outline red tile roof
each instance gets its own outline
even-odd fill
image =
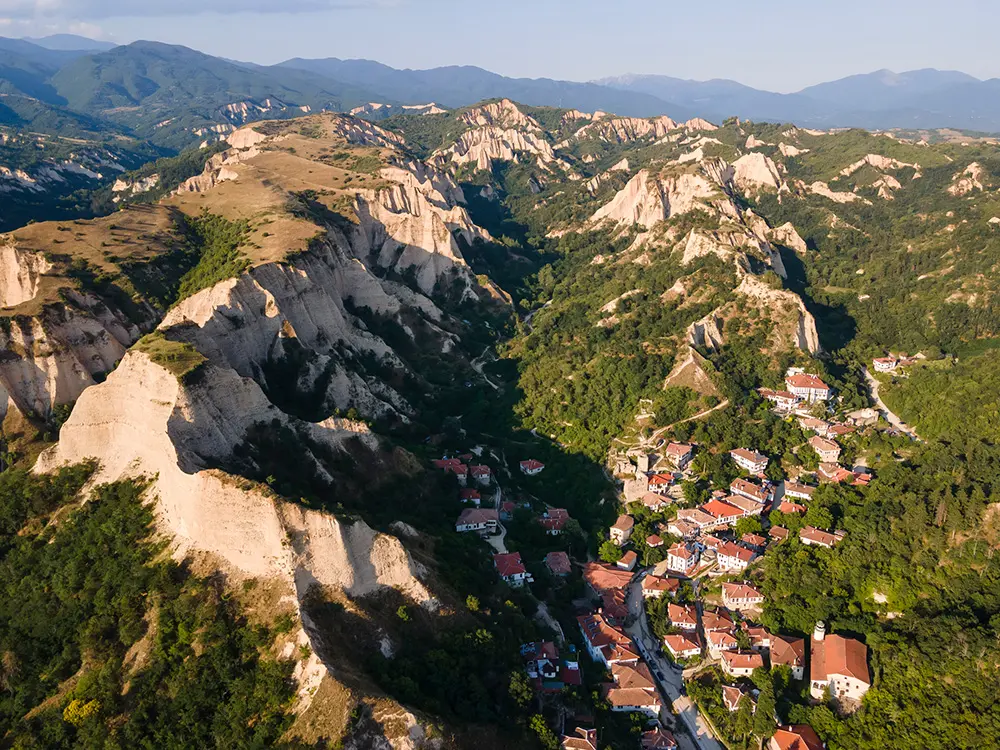
[[[749,450],[740,448],[730,451],[730,455],[736,458],[740,458],[752,463],[763,463],[767,461],[767,457],[765,455]]]
[[[720,610],[704,610],[702,616],[702,627],[705,632],[720,630],[731,630],[734,626],[734,622],[730,616],[725,612]]]
[[[481,500],[480,494],[476,489],[467,488],[460,490],[460,498],[464,501]]]
[[[644,732],[641,738],[641,746],[642,750],[675,750],[678,746],[674,736],[667,730],[659,726]]]
[[[644,592],[665,592],[670,593],[678,590],[680,583],[679,579],[647,575],[643,580],[642,587]]]
[[[783,500],[778,507],[778,511],[784,514],[806,513],[807,507],[801,504]]]
[[[721,656],[722,660],[728,665],[730,669],[754,669],[764,667],[763,658],[760,654],[751,652],[742,652],[724,651]]]
[[[735,600],[747,599],[750,600],[763,600],[763,594],[756,588],[747,584],[737,583],[722,583],[722,590],[724,599]]]
[[[652,547],[658,547],[664,545],[664,541],[659,535],[653,534],[646,538],[646,542],[647,546]]]
[[[790,388],[808,388],[818,390],[829,390],[829,388],[818,376],[811,374],[801,373],[785,377],[786,386]]]
[[[813,639],[811,643],[811,656],[810,675],[812,680],[825,682],[832,675],[850,676],[868,685],[871,684],[867,663],[867,647],[859,641],[837,635],[827,635],[820,641]]]
[[[561,739],[562,750],[597,750],[597,733],[596,729],[576,728],[570,735],[564,735]]]
[[[693,446],[689,444],[676,442],[670,442],[665,449],[665,453],[671,456],[678,457],[682,457],[693,451]]]
[[[718,519],[722,519],[743,516],[743,510],[721,500],[713,499],[701,506],[701,510]]]
[[[674,478],[672,474],[661,473],[657,473],[650,476],[648,484],[651,485],[672,485],[674,482]]]
[[[594,562],[589,562],[584,565],[583,576],[586,582],[598,593],[615,589],[625,588],[631,580],[632,576],[630,572],[622,570],[610,565]]]
[[[554,551],[547,554],[544,560],[545,564],[554,575],[566,575],[570,573],[572,569],[571,563],[569,557],[566,552],[560,551]]]
[[[504,578],[519,574],[525,574],[526,570],[522,562],[521,557],[519,552],[496,554],[493,556],[494,564],[499,574]]]
[[[491,476],[491,471],[489,467],[484,465],[474,465],[468,468],[470,472],[473,477]]]
[[[619,516],[612,528],[624,531],[630,531],[634,526],[634,519],[629,515],[624,514]]]
[[[772,745],[778,750],[824,750],[824,745],[813,729],[808,725],[792,725],[777,729],[772,737]]]
[[[754,553],[750,550],[739,546],[732,542],[726,542],[717,549],[717,553],[719,557],[732,557],[748,563],[753,559]]]
[[[697,611],[693,605],[683,605],[672,603],[668,603],[668,617],[672,624],[677,625],[682,624],[697,625]]]
[[[844,536],[843,532],[832,533],[810,526],[806,526],[800,530],[799,535],[800,540],[828,547],[832,547],[842,540]]]
[[[779,541],[786,540],[790,532],[787,528],[780,526],[772,526],[768,532],[769,536]]]
[[[791,667],[804,666],[805,660],[805,642],[803,638],[799,638],[783,636],[771,636],[770,657],[772,666],[777,665],[786,665]]]
[[[671,652],[671,653],[676,654],[692,650],[700,650],[700,644],[689,635],[681,634],[669,634],[664,637],[664,643]]]
[[[533,470],[544,469],[544,464],[536,459],[529,459],[520,462],[520,468],[523,470]]]
[[[827,452],[840,451],[840,447],[835,441],[824,438],[818,435],[815,435],[809,439],[808,443],[817,453],[822,452]]]

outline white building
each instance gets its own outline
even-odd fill
[[[457,532],[467,532],[471,531],[483,533],[495,533],[498,525],[498,510],[491,508],[487,509],[477,508],[468,508],[463,510],[458,519],[455,527]]]
[[[699,557],[698,552],[693,548],[683,543],[678,543],[669,548],[667,555],[667,567],[671,570],[686,575],[697,566]]]
[[[824,623],[818,622],[815,627],[811,643],[810,686],[810,695],[816,699],[822,699],[828,689],[830,697],[838,701],[860,701],[871,686],[871,680],[867,664],[867,648],[862,642],[836,635],[827,635]]]
[[[795,373],[786,376],[785,381],[787,391],[804,401],[810,403],[829,400],[832,395],[831,389],[818,377],[812,374],[802,373]]]
[[[740,448],[730,451],[730,455],[737,465],[746,471],[752,474],[759,474],[766,470],[768,463],[768,458],[764,455],[747,449]]]

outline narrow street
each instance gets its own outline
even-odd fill
[[[708,724],[698,711],[691,699],[683,693],[683,673],[660,654],[659,642],[650,631],[643,604],[642,587],[643,571],[630,585],[628,591],[628,607],[634,623],[626,631],[638,648],[642,656],[654,671],[654,677],[672,705],[673,711],[685,725],[686,732],[679,732],[675,735],[681,750],[724,750],[723,746],[716,740]],[[664,706],[660,720],[669,725],[671,718],[670,707]]]
[[[919,441],[920,439],[915,430],[904,422],[900,417],[891,411],[888,407],[881,399],[879,395],[879,390],[880,382],[864,367],[863,371],[868,387],[870,396],[876,407],[890,424],[894,428],[907,435],[914,440]]]
[[[495,549],[498,554],[503,554],[508,552],[505,542],[506,530],[503,524],[498,520],[497,526],[499,533],[495,535],[486,536],[486,541]],[[493,501],[493,506],[499,513],[502,500],[502,489],[497,481]]]

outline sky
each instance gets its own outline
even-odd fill
[[[985,0],[847,0],[805,3],[786,0],[713,0],[708,4],[671,0],[505,0],[496,3],[483,0],[0,0],[0,36],[32,36],[67,31],[121,43],[144,38],[183,45],[230,59],[270,64],[294,57],[369,58],[396,67],[422,68],[459,64],[476,65],[508,76],[587,80],[628,73],[649,73],[696,79],[729,78],[772,91],[790,92],[814,83],[885,68],[900,71],[929,67],[960,70],[981,78],[1000,77],[1000,58],[993,39],[1000,17],[1000,2]]]

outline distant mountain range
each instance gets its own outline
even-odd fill
[[[885,70],[815,85],[789,95],[763,91],[729,80],[694,81],[655,75],[628,75],[589,82],[510,78],[474,66],[453,66],[422,70],[398,69],[370,60],[292,59],[271,67],[226,60],[179,46],[144,41],[118,46],[73,35],[57,35],[34,40],[0,38],[0,123],[65,136],[130,135],[167,149],[181,149],[210,133],[258,119],[287,117],[321,109],[345,111],[370,102],[398,105],[435,103],[452,109],[485,99],[507,97],[528,105],[542,105],[643,117],[665,113],[678,120],[698,116],[717,122],[731,116],[825,128],[842,127],[928,129],[945,127],[988,132],[1000,132],[1000,78],[982,81],[961,72],[928,69],[897,74]]]

